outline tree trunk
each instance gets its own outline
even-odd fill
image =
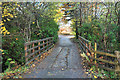
[[[76,27],[76,39],[78,39],[78,30],[77,21],[75,21]]]
[[[82,3],[80,1],[80,29],[82,26]],[[80,37],[82,33],[83,32],[80,32]]]
[[[28,39],[30,42],[31,38],[31,30],[30,27],[31,29],[30,25],[31,25],[29,22],[29,39]]]
[[[93,1],[92,4],[92,14],[91,18],[93,21]]]
[[[106,14],[106,20],[105,21],[106,25],[105,23],[104,35],[104,50],[107,51],[107,42],[106,38],[107,28],[107,23],[108,25],[107,20],[109,12],[109,8],[108,11]]]
[[[118,32],[118,41],[120,44],[120,35],[119,37],[120,33],[120,10],[117,10],[118,9],[119,1],[115,3],[115,12],[118,19],[118,27],[119,25]],[[118,11],[118,13],[116,12]]]
[[[97,3],[96,1],[95,8],[95,19],[97,18],[97,14],[96,16],[97,12]]]
[[[120,44],[120,9],[118,12],[118,27],[119,25],[118,32],[118,41]]]

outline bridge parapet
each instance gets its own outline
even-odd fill
[[[120,51],[115,51],[113,54],[100,51],[97,50],[97,43],[94,43],[94,49],[91,45],[91,41],[88,40],[80,36],[78,36],[79,38],[78,37],[78,41],[80,45],[80,49],[81,48],[83,54],[81,54],[83,58],[84,56],[84,61],[87,66],[93,66],[94,65],[96,69],[97,72],[98,68],[101,69],[108,70],[106,71],[111,71],[115,72],[115,73],[119,78],[120,74]]]
[[[26,42],[24,46],[25,46],[25,56],[26,64],[25,62],[26,65],[33,61],[34,60],[38,57],[42,55],[42,54],[46,52],[54,46],[53,41],[53,37],[49,37],[49,38],[42,39],[29,42]]]

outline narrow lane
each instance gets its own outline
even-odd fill
[[[25,75],[22,77],[27,78],[87,78],[89,77],[85,74],[81,64],[81,60],[80,56],[78,52],[77,46],[72,42],[70,40],[71,37],[75,37],[73,36],[69,36],[59,35],[59,42],[58,44],[50,54],[41,62],[40,61],[40,65],[38,65],[35,69],[35,70],[30,73],[23,74]]]

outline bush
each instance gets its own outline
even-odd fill
[[[2,40],[2,49],[4,50],[3,53],[5,54],[2,55],[3,59],[2,67],[3,71],[7,69],[9,65],[10,61],[13,61],[17,64],[21,64],[25,62],[24,55],[24,41],[22,36],[20,35],[15,35],[17,36],[13,35],[13,36],[8,35],[7,37],[7,35],[3,37]],[[16,65],[12,65],[13,67]],[[12,60],[9,60],[10,59]]]
[[[104,30],[103,32],[105,26],[104,25],[99,23],[95,21],[94,23],[94,21],[90,23],[83,23],[81,28],[78,29],[78,31],[81,35],[83,37],[89,40],[93,43],[97,42],[99,48],[97,49],[102,50],[106,49],[104,47],[105,45],[103,45],[104,43],[104,34],[105,36],[106,44],[107,47],[106,50],[111,50],[109,51],[114,52],[114,50],[119,50],[119,46],[115,44],[118,44],[117,38],[118,26],[115,24],[108,25],[106,26],[107,30],[106,33],[104,33]]]
[[[55,43],[57,41],[58,35],[58,26],[54,20],[50,20],[48,23],[44,22],[42,22],[43,24],[41,27],[40,25],[40,29],[36,30],[33,32],[32,31],[32,35],[31,40],[34,41],[32,40],[37,40],[49,37],[53,37]],[[41,24],[40,22],[39,24]],[[47,24],[44,24],[45,23]]]

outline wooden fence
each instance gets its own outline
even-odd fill
[[[40,39],[42,40],[37,40],[25,43],[25,56],[26,64],[25,62],[26,65],[30,63],[30,62],[34,60],[42,54],[49,50],[50,49],[54,46],[53,41],[53,37],[48,37],[50,38]]]
[[[86,57],[85,63],[89,64],[90,65],[95,65],[96,68],[100,68],[106,70],[115,72],[119,77],[120,75],[120,52],[119,51],[115,51],[115,53],[113,54],[108,53],[99,51],[97,49],[97,43],[94,43],[94,50],[91,46],[91,42],[88,40],[80,36],[79,35],[78,41],[79,39],[78,43],[79,42],[81,50],[83,50],[81,51],[85,53],[83,54],[85,54],[87,58]]]

